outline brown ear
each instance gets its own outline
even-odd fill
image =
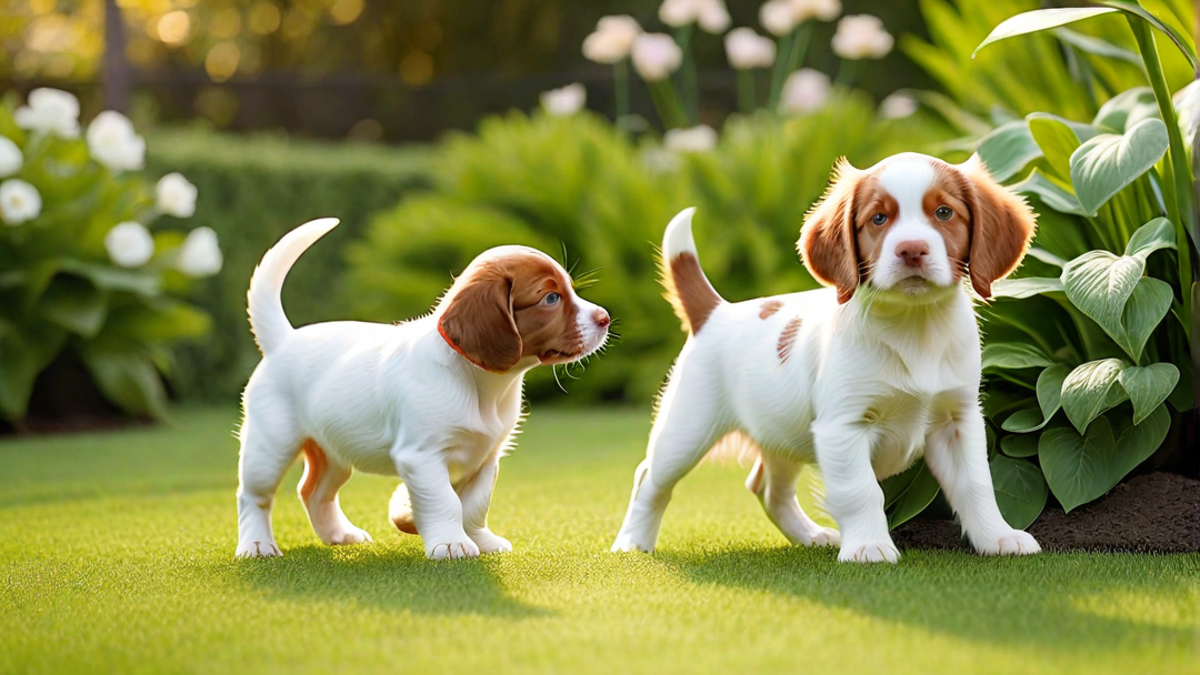
[[[1024,199],[998,184],[990,175],[978,155],[974,155],[958,167],[966,176],[975,190],[972,208],[972,225],[968,267],[973,288],[984,299],[991,298],[991,283],[1003,278],[1016,269],[1024,256],[1035,231],[1035,215]]]
[[[445,306],[438,321],[438,331],[450,346],[472,363],[488,371],[500,373],[510,370],[521,358],[523,344],[513,317],[511,293],[512,281],[501,267],[491,263],[485,263],[477,268],[471,268],[456,282],[443,302]]]
[[[839,304],[850,300],[856,290],[860,277],[854,234],[854,206],[861,173],[842,157],[836,165],[833,180],[820,201],[807,213],[797,246],[807,268],[818,281],[836,288]]]

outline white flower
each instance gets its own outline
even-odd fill
[[[583,84],[573,83],[557,89],[553,89],[542,93],[540,97],[541,104],[548,114],[555,116],[564,116],[574,114],[583,108],[586,100],[586,90]]]
[[[643,166],[648,172],[658,175],[672,173],[680,168],[681,160],[678,154],[667,149],[655,146],[648,146],[640,153],[639,158]]]
[[[40,195],[35,187],[24,181],[17,179],[9,179],[0,184],[0,216],[9,226],[14,226],[37,217],[41,213],[42,203]]]
[[[769,0],[761,6],[759,16],[760,22],[765,29],[774,35],[781,37],[790,34],[797,24],[796,13],[789,0]]]
[[[831,21],[841,13],[842,7],[840,0],[791,0],[791,4],[795,12],[797,23],[801,23],[811,18],[816,18],[822,21]]]
[[[104,244],[109,255],[113,262],[122,267],[131,268],[138,267],[149,261],[153,257],[155,247],[153,239],[148,230],[140,224],[135,222],[123,222],[113,227],[106,235],[104,239]]]
[[[617,63],[628,56],[634,40],[643,31],[636,20],[627,15],[616,15],[600,18],[595,31],[585,38],[582,51],[585,57],[594,62],[608,64]]]
[[[662,22],[674,28],[679,28],[693,24],[698,20],[703,9],[704,0],[664,0],[659,9],[659,17]]]
[[[914,114],[918,107],[918,103],[916,99],[910,95],[900,92],[894,92],[882,101],[880,107],[880,114],[887,119],[899,119],[908,117]]]
[[[198,189],[179,173],[171,173],[162,177],[156,185],[156,206],[158,211],[165,214],[181,218],[188,218],[194,215]]]
[[[10,176],[18,172],[23,164],[23,157],[19,148],[13,141],[6,137],[0,135],[0,178]]]
[[[831,87],[830,77],[821,72],[807,68],[803,68],[792,73],[785,82],[781,97],[780,106],[785,112],[793,114],[802,114],[812,112],[823,107],[828,98]]]
[[[718,35],[727,30],[731,23],[731,18],[725,5],[722,0],[708,0],[702,4],[698,19],[698,24],[702,30],[711,34]]]
[[[636,38],[633,44],[631,56],[634,65],[640,76],[648,82],[660,81],[666,78],[672,73],[679,68],[682,62],[682,51],[673,39],[668,35],[660,33],[644,33]]]
[[[832,41],[832,49],[839,57],[850,60],[883,58],[890,52],[894,44],[894,38],[884,29],[881,19],[871,15],[847,15],[839,21],[836,33]]]
[[[132,124],[124,115],[115,111],[103,111],[88,126],[86,137],[89,153],[101,164],[114,171],[139,170],[144,166],[145,143],[143,139],[135,134]]]
[[[50,133],[69,139],[78,137],[80,129],[79,124],[79,102],[75,96],[65,91],[47,88],[39,88],[31,91],[27,100],[27,105],[19,108],[14,113],[14,119],[18,127],[40,133]]]
[[[717,146],[717,134],[714,129],[706,125],[699,125],[691,128],[672,129],[666,132],[663,139],[664,146],[671,151],[682,153],[699,153],[711,151]]]
[[[220,271],[223,263],[223,258],[219,248],[217,234],[209,227],[199,227],[190,232],[178,250],[177,267],[181,272],[190,277],[199,278],[213,275]]]
[[[742,27],[733,30],[725,35],[725,45],[729,62],[734,69],[741,70],[756,68],[768,68],[773,64],[776,56],[776,49],[774,41],[766,37],[757,34],[753,29]]]

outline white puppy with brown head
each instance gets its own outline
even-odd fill
[[[774,524],[793,544],[840,545],[840,561],[896,561],[899,555],[890,537],[879,480],[903,471],[923,455],[977,551],[984,554],[1028,554],[1040,550],[1032,536],[1008,526],[997,508],[987,457],[984,420],[979,403],[981,368],[980,334],[967,283],[984,299],[990,296],[991,284],[1011,272],[1022,258],[1034,231],[1034,215],[1023,201],[994,182],[976,158],[957,166],[926,156],[906,152],[861,172],[843,161],[824,199],[807,215],[798,246],[812,275],[833,288],[733,303],[723,301],[702,273],[691,232],[691,208],[678,215],[667,228],[662,246],[667,293],[690,335],[669,377],[650,437],[646,458],[637,469],[628,513],[612,549],[653,551],[672,488],[719,440],[733,433],[747,438],[761,451],[747,483]],[[826,506],[841,532],[821,527],[800,510],[795,485],[802,464],[817,462],[823,474]]]
[[[396,325],[335,321],[293,329],[283,311],[279,292],[288,271],[304,250],[338,224],[336,219],[319,219],[296,228],[266,254],[251,280],[249,295],[250,323],[264,357],[249,380],[243,399],[238,501],[238,557],[279,556],[270,518],[274,495],[286,471],[303,452],[307,466],[298,491],[316,533],[327,545],[370,542],[369,534],[350,523],[339,507],[337,492],[355,470],[401,477],[403,484],[392,501],[391,519],[402,530],[421,534],[429,558],[458,558],[511,550],[511,543],[490,531],[486,523],[500,457],[509,449],[520,417],[523,374],[539,364],[569,363],[595,351],[606,341],[609,317],[605,310],[576,296],[569,275],[550,256],[526,247],[505,245],[479,255],[456,281],[430,315]]]

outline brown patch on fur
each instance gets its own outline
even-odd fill
[[[327,467],[327,458],[322,448],[311,439],[307,439],[302,446],[302,450],[305,457],[305,470],[299,490],[300,498],[307,504],[316,488]]]
[[[783,306],[784,302],[774,299],[765,301],[761,306],[761,309],[758,317],[765,320],[779,311]]]
[[[1031,241],[1036,227],[1035,215],[1024,199],[1000,185],[993,179],[977,154],[958,167],[973,186],[972,225],[970,236],[969,273],[973,287],[980,296],[986,299],[991,297],[991,284],[1009,274],[1020,264]]]
[[[842,157],[835,166],[833,179],[822,198],[808,213],[797,245],[804,263],[815,279],[836,289],[839,303],[845,303],[852,297],[860,281],[860,268],[854,235],[857,195],[863,174]]]
[[[406,486],[401,484],[393,495],[389,509],[391,520],[398,530],[407,534],[418,535],[419,533],[416,527],[411,505]]]
[[[802,317],[793,317],[785,326],[779,337],[777,344],[777,352],[781,363],[786,363],[803,322]]]
[[[449,345],[472,363],[491,372],[506,372],[527,356],[535,356],[543,363],[559,363],[572,360],[580,355],[584,346],[576,324],[577,307],[574,302],[571,281],[556,263],[540,252],[522,247],[511,246],[495,249],[476,258],[442,300],[443,309],[438,322],[438,331]],[[542,304],[542,299],[552,291],[562,298],[554,305]]]
[[[663,269],[662,282],[665,288],[664,297],[670,302],[681,322],[684,331],[693,334],[698,333],[712,312],[722,301],[705,276],[695,255],[689,252],[684,252],[673,258]]]
[[[858,206],[855,210],[856,215],[854,223],[855,241],[858,255],[859,283],[865,282],[882,256],[884,239],[899,216],[899,205],[895,198],[881,187],[873,175],[869,175],[862,180],[858,195]],[[877,225],[871,220],[878,214],[884,214],[888,218],[883,225]]]

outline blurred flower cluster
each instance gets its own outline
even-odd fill
[[[801,116],[823,109],[835,85],[852,86],[859,75],[862,61],[882,59],[892,51],[895,41],[878,17],[867,15],[842,15],[841,0],[767,0],[758,10],[759,23],[768,35],[760,34],[750,27],[734,27],[723,0],[663,0],[657,17],[671,32],[653,32],[643,29],[633,17],[625,15],[603,17],[581,46],[584,56],[593,62],[613,66],[616,89],[616,124],[622,128],[639,128],[629,118],[629,66],[645,82],[665,130],[664,147],[680,152],[702,152],[716,145],[717,131],[701,122],[697,93],[696,70],[691,48],[695,28],[714,35],[722,35],[728,62],[737,73],[739,109],[745,116],[764,110],[770,115]],[[821,71],[802,66],[810,46],[816,23],[838,21],[830,49],[841,61],[835,80]],[[542,107],[550,115],[569,115],[583,109],[587,96],[582,84],[577,83],[542,95]],[[918,109],[916,99],[899,91],[883,100],[878,113],[886,120],[910,116]],[[764,96],[759,93],[759,71],[769,71],[769,86]]]
[[[170,297],[186,291],[187,281],[219,273],[223,260],[215,232],[202,226],[183,233],[175,222],[152,233],[147,226],[163,215],[182,220],[194,215],[198,191],[184,176],[172,172],[151,185],[138,173],[144,168],[146,145],[128,118],[116,111],[103,111],[83,127],[78,99],[68,92],[46,88],[32,90],[22,106],[10,97],[0,107],[0,269],[0,359],[19,358],[23,366],[0,373],[0,416],[18,420],[23,415],[34,377],[63,349],[76,350],[108,397],[129,412],[159,414],[162,410],[161,383],[145,378],[146,366],[164,371],[168,360],[160,347],[169,339],[197,334],[207,328],[207,317]]]

